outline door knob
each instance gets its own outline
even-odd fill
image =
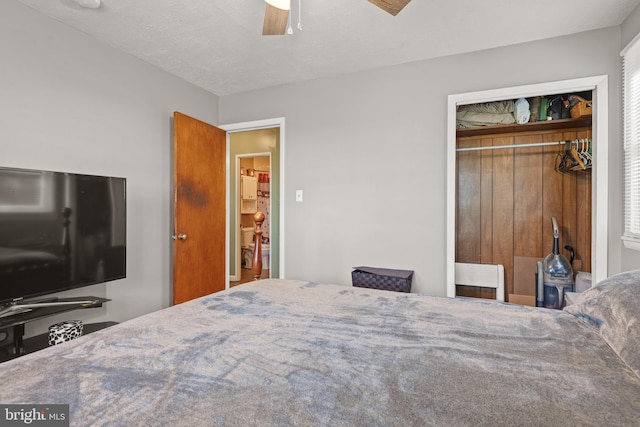
[[[185,240],[187,239],[187,235],[183,233],[179,233],[181,234],[178,234],[177,238],[180,240]]]

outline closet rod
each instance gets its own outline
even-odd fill
[[[559,145],[565,144],[565,141],[557,141],[553,142],[534,143],[528,144],[519,144],[496,146],[483,146],[477,147],[457,148],[456,152],[469,151],[487,150],[498,149],[512,148],[533,147]]]

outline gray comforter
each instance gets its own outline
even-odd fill
[[[640,379],[601,336],[593,319],[564,312],[473,299],[450,299],[295,281],[268,280],[255,282],[165,309],[0,365],[0,403],[70,403],[71,425],[174,426],[279,426],[302,425],[337,426],[445,426],[510,425],[633,426],[640,422]]]

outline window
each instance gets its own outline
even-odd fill
[[[626,247],[633,249],[640,250],[640,40],[637,36],[622,52],[623,94],[623,118],[624,152],[624,232],[622,238]]]

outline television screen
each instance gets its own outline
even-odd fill
[[[0,167],[0,302],[43,295],[126,277],[126,182],[125,178],[6,168]]]

